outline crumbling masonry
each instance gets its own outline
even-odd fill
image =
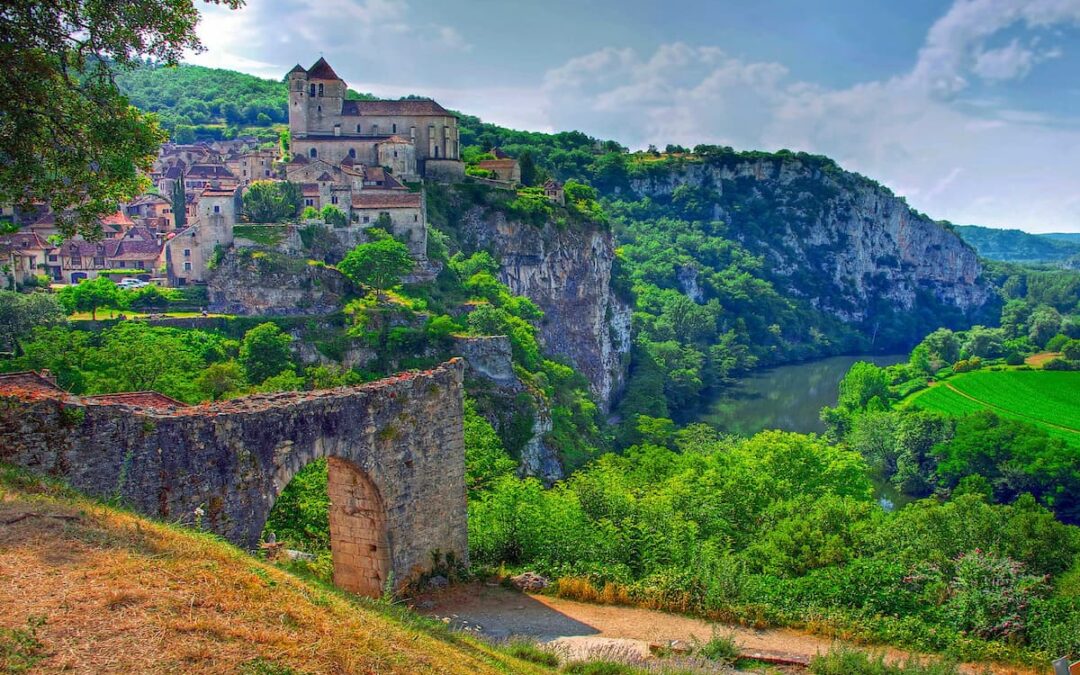
[[[201,526],[249,549],[256,546],[276,497],[300,469],[317,458],[329,458],[330,523],[335,583],[346,590],[377,596],[391,579],[395,587],[430,568],[435,550],[467,563],[467,527],[462,420],[462,361],[455,359],[431,371],[405,374],[366,385],[322,391],[259,395],[199,406],[172,405],[163,397],[75,397],[43,385],[32,376],[0,376],[0,460],[65,480],[78,490],[103,498],[116,498],[142,513],[165,520]]]

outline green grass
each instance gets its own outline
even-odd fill
[[[276,246],[284,237],[286,233],[286,226],[282,225],[238,225],[234,227],[234,236],[252,241],[258,244],[266,246]]]
[[[982,410],[989,410],[1001,416],[1037,425],[1053,435],[1080,446],[1080,371],[1003,370],[999,371],[979,371],[953,376],[928,389],[919,392],[907,399],[906,404],[923,409],[937,411],[953,416],[961,416]]]

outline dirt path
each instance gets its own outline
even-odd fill
[[[503,639],[513,636],[529,636],[544,642],[571,635],[640,640],[655,644],[667,644],[673,641],[706,641],[713,635],[714,625],[702,620],[647,609],[582,603],[553,597],[518,593],[499,586],[476,584],[453,589],[438,596],[428,598],[418,604],[420,611],[472,632],[495,639]],[[789,656],[805,659],[829,650],[837,643],[832,640],[789,629],[758,630],[736,626],[719,626],[718,631],[731,635],[744,651]],[[1037,670],[994,665],[989,671],[997,675],[1033,675]],[[877,648],[891,660],[902,661],[908,657],[908,653],[897,649]],[[972,665],[964,668],[967,673],[987,673],[986,665]]]

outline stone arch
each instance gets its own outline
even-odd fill
[[[93,495],[116,498],[143,514],[209,529],[243,548],[255,549],[275,500],[297,472],[314,459],[326,456],[335,486],[334,509],[341,507],[330,530],[336,575],[347,589],[377,596],[390,578],[396,588],[430,569],[435,550],[468,564],[462,393],[463,364],[458,358],[429,371],[409,373],[360,386],[320,391],[256,395],[200,406],[188,406],[142,394],[131,400],[80,398],[55,389],[43,393],[29,390],[20,379],[5,384],[0,376],[0,460],[67,480],[73,487]],[[351,567],[338,566],[339,554]]]

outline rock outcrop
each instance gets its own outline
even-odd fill
[[[611,281],[614,258],[614,245],[611,233],[603,229],[571,226],[561,228],[550,222],[538,226],[509,219],[504,211],[472,207],[461,216],[461,232],[470,248],[489,250],[501,263],[500,278],[515,294],[525,296],[538,305],[545,315],[540,327],[540,339],[546,352],[564,357],[589,380],[592,392],[602,407],[608,409],[624,383],[630,344],[630,307],[613,293]]]
[[[813,306],[847,323],[873,323],[875,311],[888,307],[901,312],[935,306],[938,310],[973,315],[993,300],[990,286],[982,277],[976,252],[948,227],[912,210],[905,201],[874,181],[842,170],[826,158],[780,153],[763,157],[732,153],[717,159],[688,162],[629,180],[635,194],[662,202],[672,200],[681,186],[699,190],[698,198],[712,201],[712,218],[726,222],[726,234],[764,257],[767,273],[783,292],[807,299]],[[695,284],[688,272],[679,275],[688,294]]]
[[[351,283],[334,269],[308,262],[305,258],[271,250],[243,248],[230,251],[222,256],[208,281],[208,291],[211,311],[239,315],[323,315],[338,311]]]

